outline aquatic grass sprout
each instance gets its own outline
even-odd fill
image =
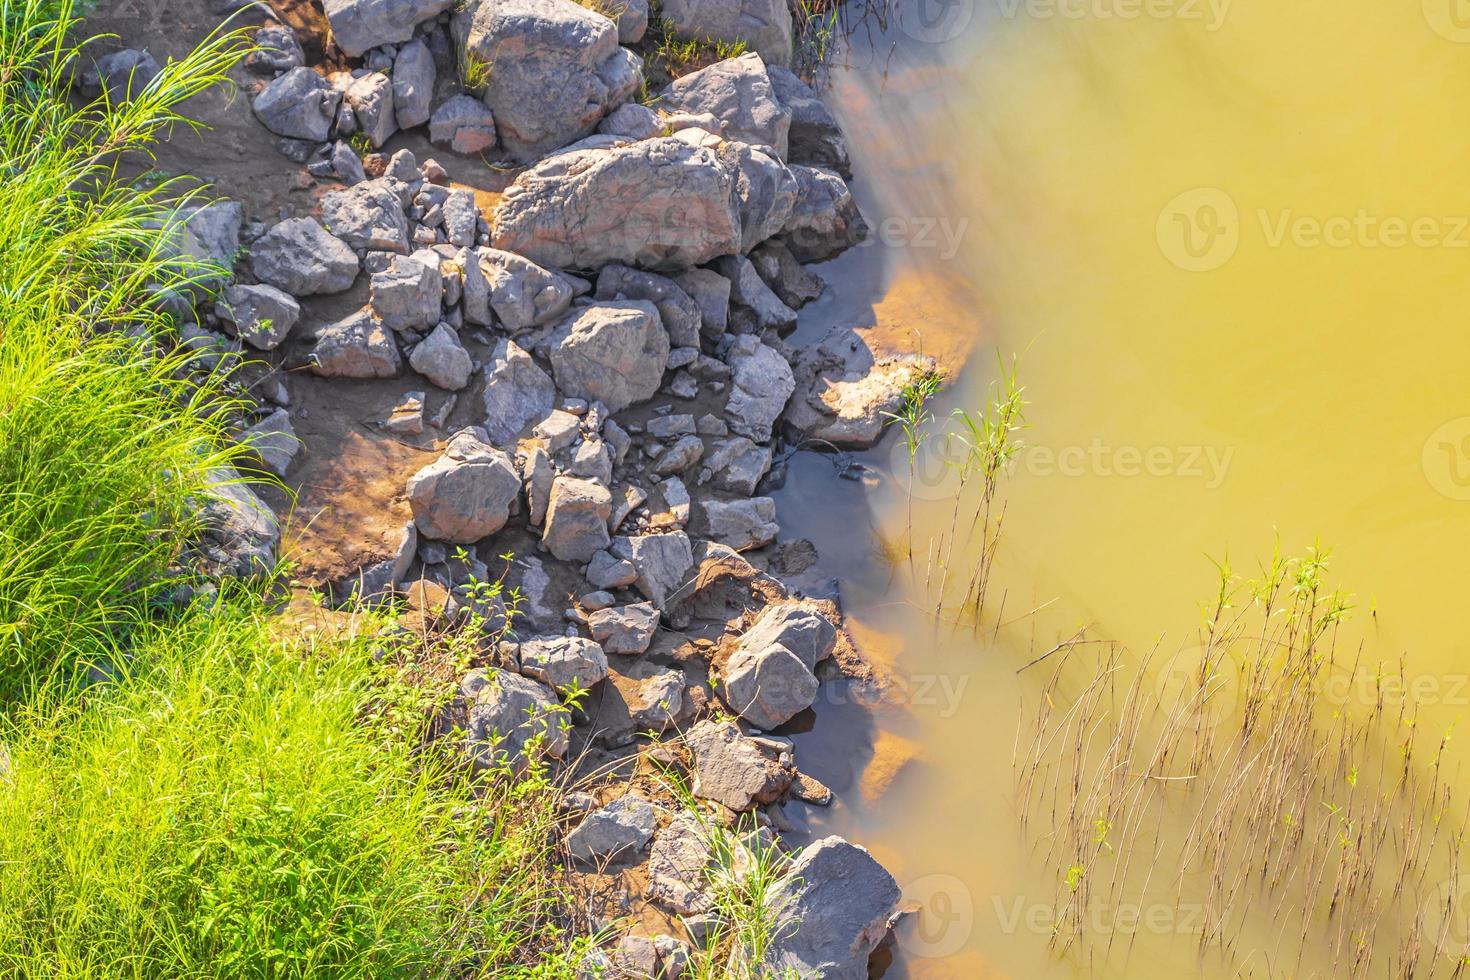
[[[1470,888],[1445,887],[1462,879],[1467,811],[1454,797],[1442,767],[1450,735],[1420,732],[1413,704],[1389,705],[1382,685],[1363,713],[1330,702],[1327,683],[1338,664],[1337,630],[1353,604],[1349,595],[1329,585],[1330,553],[1316,544],[1299,557],[1284,556],[1278,546],[1257,577],[1243,582],[1226,559],[1216,563],[1216,595],[1204,605],[1196,660],[1172,675],[1155,650],[1135,661],[1114,643],[1095,661],[1081,636],[1063,644],[1013,761],[1021,823],[1036,836],[1039,856],[1058,876],[1053,944],[1061,952],[1093,939],[1095,908],[1143,907],[1150,898],[1204,911],[1197,937],[1200,954],[1233,951],[1247,926],[1269,930],[1275,944],[1262,953],[1298,973],[1347,977],[1459,976],[1470,950]]]

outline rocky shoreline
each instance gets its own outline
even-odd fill
[[[580,786],[568,796],[564,847],[592,915],[588,933],[618,923],[638,925],[584,960],[587,976],[677,977],[714,927],[706,873],[714,859],[698,819],[747,828],[770,848],[791,828],[785,805],[829,805],[833,793],[802,771],[782,727],[813,706],[822,682],[866,672],[843,629],[838,591],[810,575],[811,545],[780,540],[774,499],[789,449],[808,442],[849,449],[873,446],[904,388],[926,364],[915,358],[876,358],[853,330],[835,330],[814,347],[788,347],[800,310],[827,287],[811,267],[862,241],[867,229],[846,183],[853,175],[842,131],[815,91],[793,71],[793,20],[784,0],[668,0],[654,12],[638,0],[610,7],[554,0],[326,0],[330,63],[306,64],[305,46],[285,23],[269,19],[257,30],[248,108],[322,194],[314,211],[268,221],[229,199],[192,209],[179,245],[231,271],[216,303],[181,303],[182,334],[205,368],[232,368],[259,402],[240,435],[266,471],[290,483],[303,445],[293,390],[302,376],[393,388],[395,408],[385,417],[353,420],[434,451],[402,488],[411,518],[392,548],[322,584],[329,604],[390,603],[425,634],[473,618],[495,642],[464,677],[443,727],[464,733],[464,752],[479,765],[549,761]],[[805,976],[862,977],[898,912],[899,886],[859,845],[831,836],[798,849],[769,899],[779,924],[761,967]],[[201,556],[217,575],[259,576],[275,569],[285,520],[234,473],[223,472]],[[124,97],[158,66],[142,48],[101,57],[87,82]],[[650,92],[653,34],[695,41],[707,63]],[[494,159],[513,177],[490,211],[454,175],[463,159]],[[439,155],[377,152],[396,132],[424,129]],[[658,775],[681,773],[703,813],[696,820]],[[341,316],[341,297],[364,297],[366,302]]]

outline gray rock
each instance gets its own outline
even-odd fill
[[[399,194],[387,179],[381,178],[362,182],[344,190],[324,195],[321,208],[323,225],[334,235],[354,249],[387,251],[405,254],[409,251],[408,223]]]
[[[784,408],[795,387],[794,375],[791,366],[780,353],[749,335],[737,339],[726,359],[732,371],[732,388],[726,405],[725,416],[732,430],[757,442],[765,442],[770,439],[772,426]]]
[[[521,643],[519,653],[519,672],[540,681],[558,691],[564,691],[572,687],[589,688],[607,677],[608,667],[605,652],[596,642],[579,637],[554,636],[534,638]]]
[[[449,192],[442,205],[444,218],[443,228],[450,245],[465,247],[473,244],[477,235],[480,216],[472,192],[466,189],[456,189]]]
[[[693,953],[688,943],[665,934],[655,937],[654,942],[659,958],[660,967],[665,980],[682,980],[689,968]]]
[[[370,302],[375,313],[389,328],[397,331],[424,330],[439,321],[443,293],[442,278],[437,254],[430,250],[421,250],[411,255],[393,257],[384,271],[373,273],[370,280],[371,285]]]
[[[414,436],[421,435],[424,430],[425,393],[421,391],[410,391],[405,394],[402,399],[392,410],[388,417],[381,423],[383,430],[399,435]]]
[[[800,604],[785,603],[768,607],[744,636],[726,664],[723,694],[731,709],[753,725],[765,729],[778,727],[812,704],[819,686],[814,671],[817,663],[831,655],[836,645],[836,628],[826,617]]]
[[[609,680],[616,691],[625,711],[625,723],[632,726],[630,734],[662,731],[687,721],[689,712],[684,696],[685,678],[680,671],[663,667],[640,658],[624,669],[610,673]]]
[[[698,435],[688,435],[679,439],[660,454],[655,460],[652,470],[655,475],[666,476],[683,472],[699,462],[704,452],[704,443]]]
[[[868,228],[846,183],[835,172],[794,165],[789,168],[799,183],[795,207],[781,230],[782,237],[796,259],[802,263],[826,261],[864,240],[868,232]]]
[[[429,121],[436,74],[433,57],[423,39],[416,38],[400,48],[394,62],[392,74],[392,90],[398,128],[408,130]]]
[[[893,877],[863,848],[833,835],[805,847],[765,898],[765,908],[776,924],[759,967],[773,975],[823,976],[832,980],[866,980],[870,956],[887,933],[888,924],[897,909],[902,892]]]
[[[492,325],[492,314],[512,333],[553,322],[569,308],[574,294],[573,285],[568,278],[519,255],[496,248],[474,248],[460,254],[460,262],[464,269],[464,312],[469,323]]]
[[[775,64],[766,66],[775,97],[790,111],[789,148],[785,158],[788,162],[833,170],[847,178],[851,178],[851,165],[845,138],[835,117],[808,84],[788,69]]]
[[[366,174],[361,159],[348,143],[340,139],[332,144],[330,163],[333,170],[344,183],[350,186],[366,180]]]
[[[487,367],[484,400],[486,416],[485,426],[494,444],[511,445],[528,424],[545,417],[552,409],[556,398],[556,388],[551,378],[536,364],[528,353],[510,340],[502,338],[498,343]]]
[[[733,311],[747,332],[760,332],[771,330],[784,334],[794,329],[798,319],[797,314],[778,297],[761,278],[751,261],[741,254],[715,260],[714,267],[731,281],[731,302]]]
[[[756,487],[769,470],[772,462],[773,454],[770,446],[761,446],[744,437],[735,436],[715,442],[712,451],[705,460],[705,468],[711,472],[711,485],[716,488],[748,496],[754,494]]]
[[[270,509],[231,466],[211,468],[207,475],[209,491],[196,502],[202,531],[201,558],[206,573],[218,577],[251,578],[270,574],[274,568],[281,532],[278,520]]]
[[[767,606],[753,625],[741,638],[737,653],[751,652],[758,653],[778,644],[794,652],[809,670],[815,671],[817,665],[834,654],[838,637],[837,628],[825,614],[807,604],[795,601],[787,601]]]
[[[252,108],[262,125],[275,134],[289,138],[314,142],[325,142],[330,137],[341,96],[323,77],[307,67],[295,67],[269,82],[253,101]]]
[[[645,936],[630,934],[621,938],[612,956],[612,960],[617,970],[617,976],[632,978],[658,978],[663,976],[660,970],[657,949],[652,939]]]
[[[659,808],[639,797],[627,795],[587,815],[580,824],[569,833],[566,840],[568,850],[574,859],[586,863],[633,859],[647,845],[658,825]]]
[[[791,14],[785,0],[664,0],[661,8],[662,16],[668,19],[677,36],[697,40],[709,40],[733,43],[744,41],[769,64],[790,65],[793,52],[793,26]]]
[[[551,489],[556,475],[555,468],[549,456],[541,446],[533,446],[526,455],[522,468],[522,476],[529,508],[528,523],[534,527],[542,527],[549,506]]]
[[[612,148],[569,151],[549,158],[518,176],[501,198],[494,224],[494,244],[549,266],[564,268],[599,268],[612,262],[657,271],[677,271],[741,249],[741,219],[734,197],[736,168],[715,147],[695,145],[678,134]]]
[[[256,31],[253,38],[255,48],[245,59],[246,68],[259,74],[272,75],[287,71],[305,64],[304,54],[293,29],[287,25],[273,22],[263,26]]]
[[[693,551],[689,537],[683,531],[666,534],[615,538],[610,549],[614,556],[631,562],[638,574],[636,584],[640,591],[660,609],[666,608],[668,604],[689,581],[694,568]]]
[[[222,302],[216,304],[216,311],[223,319],[235,325],[237,337],[258,350],[272,350],[285,339],[300,316],[300,304],[289,294],[268,284],[238,285],[226,286]]]
[[[576,311],[552,334],[550,359],[558,388],[568,395],[601,402],[613,413],[651,398],[658,390],[669,351],[669,339],[654,305],[646,301],[603,303]]]
[[[534,428],[533,436],[545,443],[550,453],[557,454],[573,445],[580,436],[581,422],[579,417],[571,413],[559,409],[553,411]]]
[[[229,281],[233,276],[234,265],[239,252],[243,209],[239,202],[226,198],[205,203],[186,205],[164,220],[161,226],[167,229],[167,249],[171,257],[182,258],[192,264],[197,281],[188,290],[198,296]]]
[[[637,570],[630,561],[619,559],[604,550],[592,556],[586,573],[588,582],[598,589],[608,589],[619,588],[631,585],[637,580]]]
[[[934,359],[912,355],[877,358],[858,333],[850,328],[834,328],[818,345],[801,348],[797,355],[795,367],[796,390],[787,407],[786,420],[798,430],[840,448],[867,449],[875,445],[882,436],[891,413],[899,410],[906,388],[923,372],[937,369]]]
[[[612,508],[611,495],[605,487],[593,482],[563,475],[556,477],[552,485],[542,541],[556,558],[566,561],[587,562],[597,552],[606,548],[610,542],[608,521]]]
[[[775,541],[779,531],[774,500],[769,497],[754,497],[747,499],[701,501],[699,505],[704,532],[713,540],[740,551],[762,547]]]
[[[136,97],[161,71],[155,58],[145,49],[135,49],[129,48],[116,51],[98,58],[92,66],[83,72],[84,88],[105,91],[112,103],[117,104]]]
[[[520,479],[508,455],[483,441],[473,430],[464,430],[452,437],[438,460],[417,472],[408,482],[407,493],[415,523],[422,535],[433,539],[461,544],[471,544],[496,532],[505,525],[520,490]]]
[[[583,477],[605,485],[612,481],[613,465],[605,443],[595,437],[588,437],[577,447],[567,468],[567,474]]]
[[[759,276],[784,304],[794,310],[802,307],[820,297],[825,287],[824,281],[801,265],[784,242],[776,238],[761,244],[751,252],[749,258]]]
[[[724,138],[744,143],[769,147],[783,160],[787,155],[791,113],[777,98],[770,76],[760,55],[753,51],[714,64],[676,79],[659,96],[659,107],[667,111],[711,114],[721,122]]]
[[[757,805],[776,802],[792,782],[793,772],[768,755],[757,741],[743,735],[734,723],[705,720],[695,725],[684,737],[694,757],[694,796],[715,801],[737,812],[747,812]]]
[[[461,693],[468,705],[468,722],[466,726],[466,749],[477,766],[488,767],[501,760],[522,761],[533,744],[539,746],[540,753],[558,759],[566,754],[568,738],[563,726],[564,714],[553,692],[532,679],[493,667],[470,672],[461,683]]]
[[[418,24],[434,17],[453,6],[453,0],[324,0],[323,4],[334,42],[350,57],[358,57],[377,46],[409,40]]]
[[[706,340],[717,341],[728,329],[732,284],[728,278],[711,269],[695,268],[675,275],[674,280],[694,298],[700,309],[702,321],[701,334]]]
[[[791,219],[797,204],[800,184],[796,176],[766,148],[737,143],[725,143],[721,148],[722,155],[735,174],[735,199],[742,226],[741,251],[746,252],[784,229]]]
[[[658,136],[664,128],[659,116],[650,108],[642,104],[629,102],[619,107],[603,119],[598,125],[597,131],[603,134],[621,137],[636,141]]]
[[[645,300],[654,304],[673,347],[698,347],[702,318],[699,305],[687,292],[671,279],[654,273],[645,272],[616,264],[603,267],[598,276],[594,297],[599,300]]]
[[[297,438],[287,410],[278,408],[264,419],[244,431],[240,441],[260,458],[266,469],[281,477],[285,475],[292,461],[301,448],[301,441]]]
[[[388,76],[377,72],[370,72],[352,81],[343,95],[344,102],[352,111],[357,122],[359,132],[364,133],[374,148],[379,148],[400,128],[396,122],[394,95],[396,76],[391,82]]]
[[[396,376],[401,368],[401,359],[393,333],[366,308],[322,329],[310,357],[310,366],[313,373],[326,377],[369,378],[387,378]]]
[[[680,436],[692,434],[696,431],[694,417],[689,414],[677,414],[652,418],[645,424],[645,431],[651,436],[660,440],[664,440]]]
[[[649,898],[674,914],[691,915],[708,911],[714,901],[708,873],[713,859],[710,837],[694,816],[680,811],[655,837],[648,862]]]
[[[641,59],[618,45],[618,30],[609,19],[567,0],[480,0],[468,4],[453,19],[453,30],[467,84],[473,88],[483,83],[482,100],[492,111],[503,146],[513,159],[524,164],[590,133],[602,117],[638,90],[642,80]]]
[[[359,261],[352,249],[329,233],[314,218],[292,218],[278,223],[252,244],[250,250],[252,270],[261,281],[297,296],[343,292],[351,286],[358,273]]]
[[[650,7],[649,0],[620,0],[616,8],[617,13],[615,19],[618,31],[619,45],[634,45],[643,39],[649,25],[650,15]]]
[[[626,606],[607,608],[593,612],[588,616],[588,627],[593,637],[608,654],[640,655],[648,649],[656,632],[659,614],[651,603],[640,603]]]
[[[458,391],[467,386],[474,367],[473,360],[460,341],[457,332],[446,323],[440,322],[425,339],[414,348],[409,357],[410,366],[440,388],[451,391]]]
[[[495,147],[497,136],[493,114],[483,103],[471,96],[460,94],[452,97],[435,109],[429,121],[429,139],[434,145],[461,155],[471,156],[487,153]]]

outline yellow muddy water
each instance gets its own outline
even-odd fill
[[[832,480],[819,503],[781,498],[786,524],[816,528],[829,561],[851,570],[846,596],[870,653],[892,662],[896,692],[882,705],[821,704],[811,740],[860,745],[863,761],[836,810],[813,821],[867,842],[924,908],[902,934],[889,977],[1020,977],[1334,976],[1325,917],[1309,923],[1306,955],[1260,920],[1244,924],[1230,949],[1199,957],[1191,923],[1164,910],[1154,925],[1103,920],[1094,937],[1060,954],[1050,947],[1047,908],[1059,884],[1016,821],[1012,766],[1019,713],[1035,706],[1044,672],[1015,670],[1081,626],[1138,650],[1174,651],[1191,643],[1216,577],[1208,556],[1227,556],[1246,575],[1276,544],[1298,554],[1318,540],[1332,549],[1331,574],[1357,601],[1337,645],[1369,662],[1404,660],[1424,730],[1444,731],[1470,713],[1470,575],[1470,16],[1453,0],[1215,0],[957,1],[886,35],[835,80],[836,100],[854,136],[869,209],[885,221],[888,281],[955,291],[962,314],[892,320],[930,332],[931,350],[962,336],[982,338],[969,366],[936,410],[982,405],[998,352],[1016,360],[1029,404],[1025,448],[1003,486],[1005,525],[990,591],[985,636],[933,629],[901,564],[890,576],[839,515],[869,507],[884,537],[902,538],[910,516],[906,495]],[[921,452],[912,520],[922,578],[925,543],[948,527],[953,479]],[[1451,745],[1449,770],[1462,802],[1470,793],[1465,738]],[[1372,699],[1347,682],[1337,700],[1350,712]],[[798,460],[797,478],[821,482],[826,463]],[[868,461],[906,466],[891,442]],[[913,233],[928,222],[942,242],[924,246]]]

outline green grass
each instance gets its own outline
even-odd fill
[[[174,178],[129,185],[122,175],[150,170],[149,147],[171,127],[189,124],[178,113],[185,99],[221,81],[244,47],[239,36],[215,37],[191,57],[165,66],[157,79],[128,104],[72,104],[63,84],[76,64],[81,26],[69,0],[0,0],[0,494],[0,976],[32,978],[550,976],[566,974],[559,915],[565,900],[550,852],[555,791],[538,769],[519,779],[493,772],[470,783],[452,739],[427,743],[430,711],[445,698],[446,679],[413,664],[414,650],[393,650],[379,663],[368,653],[376,623],[364,618],[361,637],[302,641],[267,604],[261,583],[228,587],[212,598],[177,603],[196,506],[214,466],[234,460],[228,379],[203,375],[177,347],[175,325],[158,296],[204,289],[221,272],[175,254],[179,210],[192,193]]]

